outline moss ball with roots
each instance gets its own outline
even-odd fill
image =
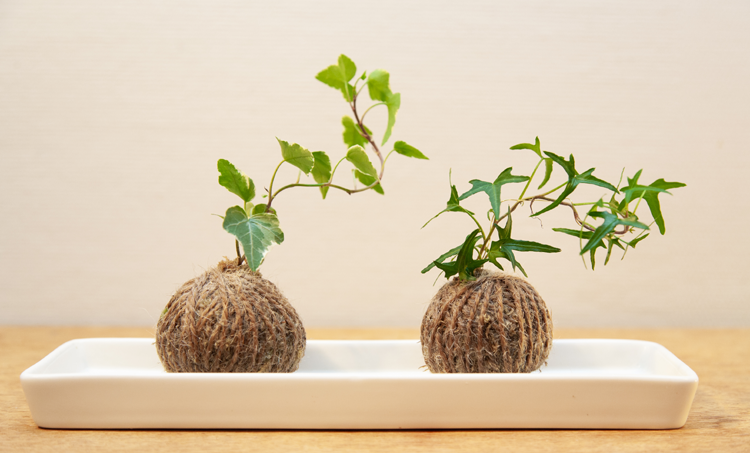
[[[159,357],[166,370],[170,372],[291,372],[296,370],[305,351],[306,335],[301,321],[295,310],[275,285],[262,277],[260,273],[252,271],[247,265],[237,265],[236,261],[225,260],[198,277],[186,282],[172,297],[157,324],[156,346]]]
[[[531,372],[540,368],[546,361],[552,345],[552,322],[545,303],[533,287],[526,280],[513,275],[482,270],[476,273],[476,281],[463,281],[455,278],[446,283],[433,298],[425,314],[421,327],[421,340],[424,360],[432,373],[462,373]]]

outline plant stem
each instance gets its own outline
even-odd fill
[[[271,205],[274,197],[273,191],[272,190],[274,181],[277,173],[282,164],[287,161],[283,160],[277,165],[277,166],[274,171],[269,185],[268,193],[269,197],[266,209],[265,213],[266,212],[270,212]]]
[[[523,190],[519,196],[519,199],[523,199],[523,195],[524,196],[532,181],[534,176],[540,165],[543,161],[543,159],[538,162],[533,171]]]
[[[369,111],[375,107],[382,105],[387,105],[383,102],[381,102],[379,103],[373,104],[373,105],[366,109],[361,118],[362,122],[364,121],[366,115]]]

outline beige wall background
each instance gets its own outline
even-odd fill
[[[313,76],[345,52],[362,69],[385,68],[403,100],[393,138],[409,141],[432,158],[428,163],[394,156],[387,167],[384,197],[371,193],[350,197],[335,192],[324,202],[313,189],[279,196],[277,207],[287,240],[269,253],[262,272],[284,290],[308,326],[417,326],[433,292],[436,274],[420,275],[421,267],[460,241],[474,227],[466,218],[446,215],[420,231],[421,224],[445,206],[449,168],[462,191],[474,177],[491,181],[507,165],[528,174],[535,162],[529,153],[508,151],[508,146],[540,136],[544,149],[564,155],[574,153],[582,170],[594,166],[601,177],[616,180],[624,166],[629,174],[643,167],[646,183],[660,177],[689,184],[662,201],[668,235],[649,238],[627,256],[591,273],[577,257],[575,240],[550,232],[553,226],[572,226],[568,213],[539,222],[516,215],[514,232],[523,238],[561,245],[564,253],[549,256],[519,255],[533,283],[550,305],[557,326],[750,326],[746,188],[750,159],[750,3],[741,0],[718,2],[674,1],[381,1],[376,3],[333,1],[21,1],[0,1],[0,324],[64,324],[153,325],[175,288],[235,251],[217,216],[236,201],[217,182],[216,159],[228,158],[264,187],[280,157],[274,136],[342,157],[340,117],[348,111],[339,94],[316,81]],[[382,134],[382,118],[373,123]]]

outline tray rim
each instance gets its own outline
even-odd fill
[[[529,373],[431,373],[427,371],[420,373],[354,371],[307,372],[301,371],[285,373],[166,373],[137,375],[131,374],[92,374],[76,372],[66,373],[45,373],[44,368],[64,353],[66,349],[80,343],[113,342],[154,342],[154,338],[142,337],[95,337],[69,340],[59,346],[37,362],[23,371],[20,376],[21,382],[30,381],[67,379],[156,379],[207,380],[215,379],[230,380],[319,380],[346,379],[350,377],[395,380],[401,379],[414,380],[426,379],[435,380],[463,380],[467,379],[508,381],[523,380],[549,380],[558,381],[579,380],[612,381],[624,380],[631,381],[654,381],[682,383],[699,382],[697,373],[665,347],[657,342],[643,340],[590,338],[582,339],[556,339],[552,342],[569,343],[575,342],[588,343],[602,342],[611,343],[632,343],[655,347],[680,369],[683,375],[663,375],[647,374],[639,375],[623,374],[597,375],[584,373],[546,374],[542,370]],[[417,339],[359,340],[313,340],[306,341],[319,344],[374,343],[420,343]]]

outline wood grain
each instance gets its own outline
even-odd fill
[[[294,451],[440,452],[449,451],[507,451],[530,450],[537,452],[628,452],[651,451],[683,452],[716,451],[750,451],[750,366],[746,361],[750,354],[750,330],[638,329],[564,330],[556,331],[556,338],[625,338],[655,341],[664,345],[697,372],[700,383],[686,426],[681,429],[658,431],[579,430],[345,431],[268,431],[246,430],[227,431],[121,430],[98,431],[90,430],[50,430],[38,428],[33,422],[20,385],[19,374],[65,341],[76,338],[97,337],[146,337],[154,334],[150,328],[69,327],[0,327],[0,452],[29,451],[181,451],[258,451],[271,452]],[[417,329],[310,329],[307,335],[315,339],[355,339],[417,338]]]

